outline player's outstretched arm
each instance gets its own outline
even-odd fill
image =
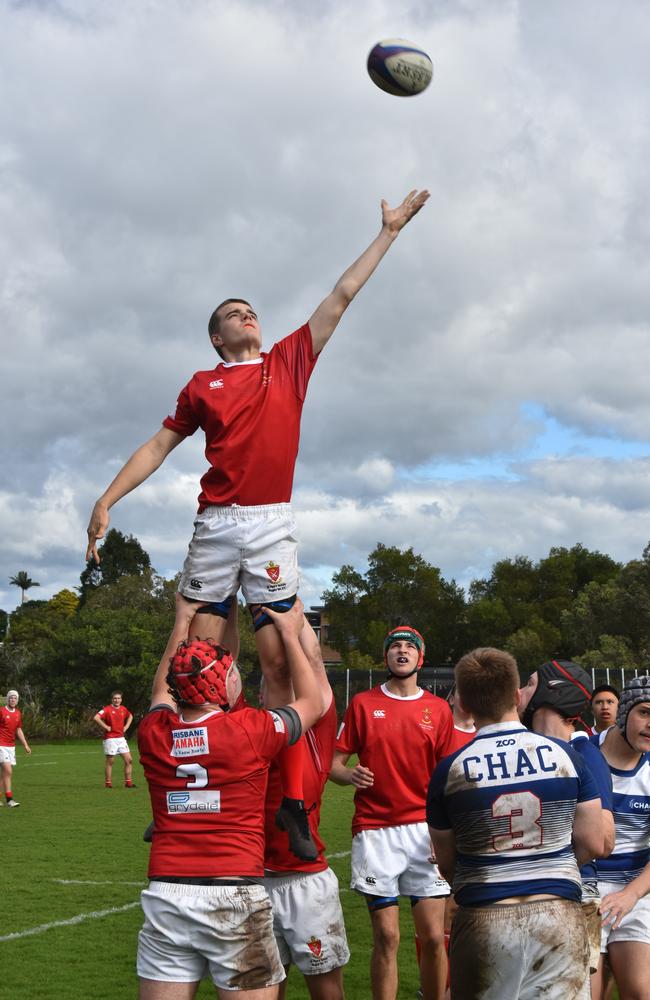
[[[382,227],[379,234],[362,254],[340,277],[331,293],[320,304],[309,320],[314,354],[319,353],[328,341],[346,309],[358,292],[368,280],[401,230],[423,206],[429,197],[429,192],[412,190],[397,208],[390,208],[385,200],[381,201],[382,217]]]
[[[335,783],[341,785],[352,785],[357,788],[370,788],[374,783],[374,773],[369,769],[359,763],[351,768],[346,767],[351,755],[335,749],[329,779]]]
[[[279,613],[270,608],[263,607],[280,634],[285,650],[295,698],[290,704],[300,717],[303,730],[310,729],[323,715],[323,701],[319,684],[310,663],[300,643],[300,636],[304,623],[304,605],[298,597],[290,611]]]
[[[162,463],[171,452],[185,437],[163,426],[158,432],[135,452],[123,467],[102,496],[96,501],[87,530],[88,542],[86,553],[86,561],[92,557],[98,565],[100,561],[97,549],[97,541],[104,536],[109,524],[109,509],[119,500],[146,480]]]

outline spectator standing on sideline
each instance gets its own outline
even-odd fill
[[[123,696],[121,691],[113,691],[111,695],[111,703],[105,706],[95,714],[93,721],[97,723],[103,731],[103,747],[105,758],[105,788],[112,789],[112,768],[117,755],[121,755],[124,765],[124,779],[126,788],[135,788],[132,778],[132,758],[125,735],[133,721],[133,715],[122,703]]]
[[[24,735],[22,727],[22,715],[17,706],[19,695],[16,690],[9,690],[6,697],[6,705],[0,708],[0,774],[2,783],[0,791],[4,793],[7,807],[15,808],[21,804],[13,798],[12,787],[12,769],[16,765],[15,746],[16,738],[20,742],[27,754],[31,755],[31,749]]]

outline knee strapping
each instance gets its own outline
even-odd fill
[[[196,614],[211,614],[222,618],[227,619],[236,595],[233,594],[221,601],[211,602],[196,609]]]
[[[254,604],[249,606],[249,610],[253,621],[254,631],[257,631],[266,625],[272,624],[272,620],[268,614],[264,611],[261,604]],[[298,595],[293,595],[292,597],[267,603],[263,606],[280,613],[284,613],[290,610],[295,603]]]

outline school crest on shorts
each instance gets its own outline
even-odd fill
[[[280,568],[279,564],[270,561],[265,567],[266,572],[270,579],[273,583],[277,583],[280,578]]]
[[[307,941],[307,945],[311,952],[313,956],[317,959],[321,957],[322,948],[322,944],[321,940],[312,935],[310,939]]]

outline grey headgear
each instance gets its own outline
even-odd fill
[[[616,717],[616,723],[627,743],[626,731],[628,718],[630,711],[638,704],[647,702],[650,703],[650,675],[642,675],[634,678],[627,682],[621,694]]]

